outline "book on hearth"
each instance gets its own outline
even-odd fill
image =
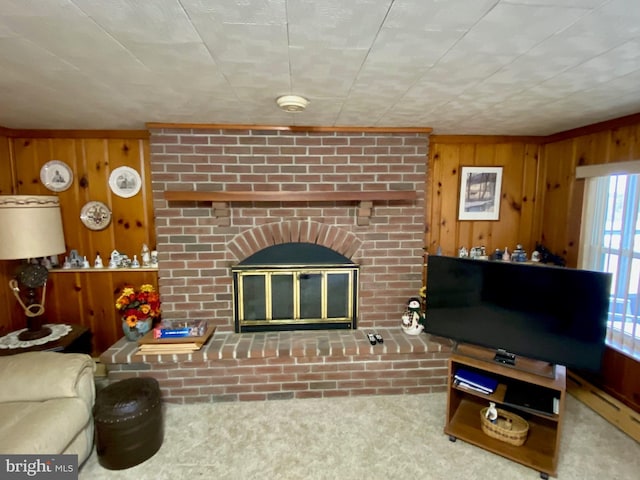
[[[163,338],[199,337],[204,335],[207,329],[208,325],[206,320],[174,320],[172,321],[164,321],[154,328],[154,338],[158,339]]]
[[[199,348],[200,347],[207,342],[214,332],[216,328],[214,325],[207,325],[206,329],[202,335],[194,336],[181,336],[158,338],[155,337],[155,333],[153,329],[146,333],[143,337],[138,340],[139,347],[152,348],[148,345],[155,346],[159,346],[162,348],[169,348],[178,344],[184,345],[188,344]]]

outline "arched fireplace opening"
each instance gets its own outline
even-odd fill
[[[302,242],[293,242],[273,245],[257,252],[232,267],[235,332],[324,329],[355,329],[357,324],[358,302],[358,282],[359,266],[343,255],[322,245]]]

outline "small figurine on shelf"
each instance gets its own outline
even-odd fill
[[[83,257],[79,254],[77,250],[73,249],[70,252],[69,259],[71,266],[71,268],[83,268],[84,262],[84,261]]]
[[[131,268],[140,268],[140,264],[138,260],[137,255],[134,255],[133,261],[131,262],[130,267]]]
[[[502,260],[506,262],[510,261],[511,256],[510,255],[509,250],[508,252],[508,247],[505,247],[505,249],[502,256]]]
[[[150,265],[153,268],[157,268],[158,266],[158,254],[157,250],[153,250],[152,252],[151,250]]]
[[[41,261],[41,265],[45,267],[47,270],[51,270],[53,267],[53,266],[49,257],[43,257]]]
[[[149,248],[147,244],[143,244],[141,251],[141,255],[142,265],[144,267],[150,267],[151,263],[151,256]]]
[[[511,260],[515,262],[526,262],[527,260],[527,256],[526,252],[521,244],[517,244],[516,249],[512,252],[511,256]]]
[[[108,266],[110,268],[117,268],[121,265],[119,265],[120,261],[120,254],[117,250],[113,250],[111,254],[110,259]]]
[[[498,417],[498,412],[496,408],[496,404],[494,402],[490,402],[489,406],[485,414],[486,418],[492,423],[496,424]]]
[[[424,329],[424,325],[425,317],[422,311],[421,299],[417,297],[413,297],[408,300],[406,312],[402,316],[402,328],[404,332],[410,335],[419,335]]]
[[[102,259],[99,253],[98,253],[94,261],[94,268],[102,268],[104,267]]]
[[[84,256],[82,262],[82,268],[90,268],[90,264],[86,256]]]
[[[119,264],[117,265],[121,268],[131,268],[132,262],[132,260],[125,254],[121,254],[119,260]]]

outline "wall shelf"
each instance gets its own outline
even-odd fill
[[[109,267],[99,268],[91,267],[89,268],[72,268],[68,269],[60,268],[56,268],[49,270],[49,274],[62,273],[100,273],[127,272],[157,272],[159,268],[155,267],[124,268],[107,268]]]
[[[303,202],[352,201],[411,201],[417,198],[416,191],[407,190],[405,191],[359,191],[293,192],[284,191],[270,192],[214,192],[192,191],[164,191],[164,198],[169,201],[190,201],[213,202]]]

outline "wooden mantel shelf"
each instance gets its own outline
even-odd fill
[[[279,191],[275,192],[214,192],[192,191],[164,191],[164,198],[169,201],[236,202],[290,202],[355,201],[361,202],[368,201],[416,200],[417,196],[416,191],[358,191],[294,192]]]

